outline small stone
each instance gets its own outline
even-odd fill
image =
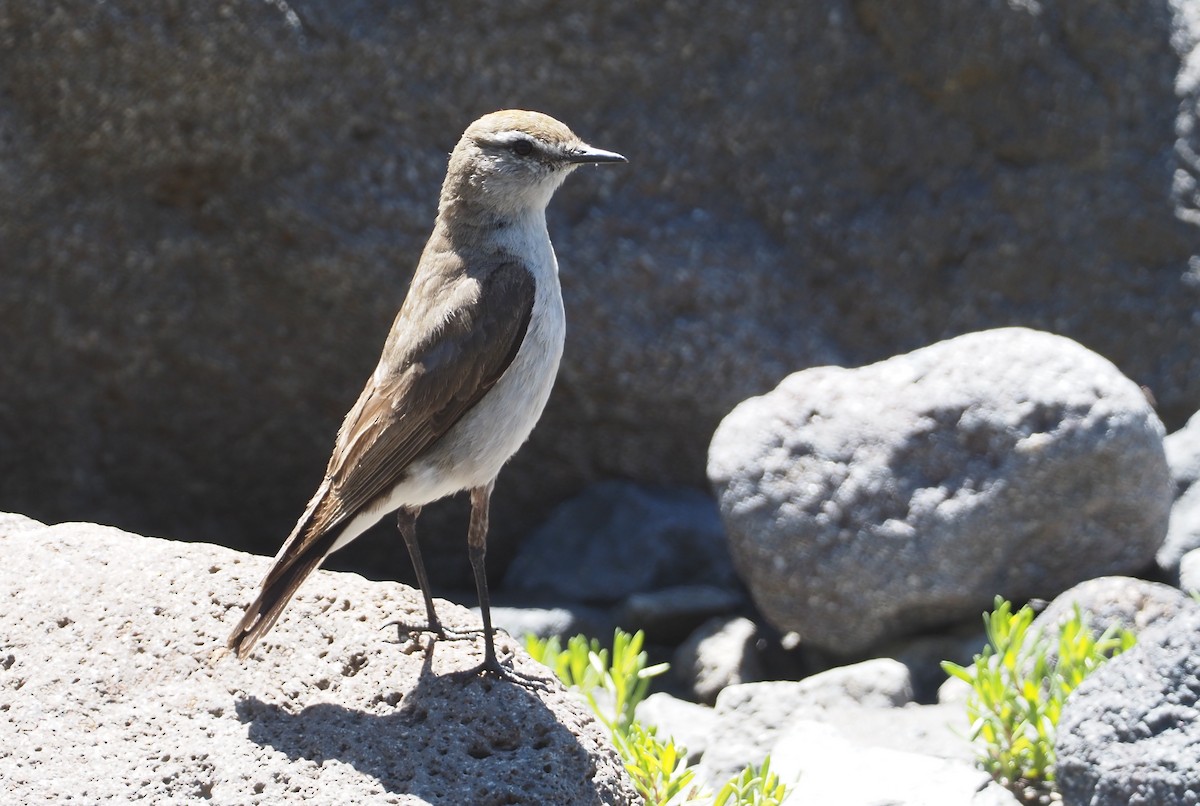
[[[705,584],[734,589],[739,585],[728,554],[724,532],[714,501],[702,492],[691,488],[651,488],[626,482],[608,481],[590,486],[585,492],[555,509],[548,520],[525,541],[505,576],[504,587],[508,592],[556,596],[571,601],[601,604],[616,603],[633,594],[675,586]]]
[[[714,710],[710,707],[674,697],[664,692],[656,692],[647,697],[636,707],[636,720],[647,727],[655,727],[660,738],[669,737],[685,747],[690,764],[695,763],[703,756],[711,741],[718,738],[713,733],[716,717]]]
[[[703,623],[716,616],[733,612],[746,603],[744,598],[737,590],[709,585],[686,585],[630,595],[620,606],[617,616],[619,623],[630,632],[641,628],[651,642],[675,645],[683,640]]]
[[[713,704],[721,691],[731,685],[754,682],[762,679],[762,668],[757,651],[758,632],[755,623],[743,617],[728,618],[719,617],[707,622],[694,632],[676,651],[672,667],[673,671],[700,703]]]

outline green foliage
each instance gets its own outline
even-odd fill
[[[779,806],[787,795],[787,788],[770,769],[770,757],[766,756],[761,767],[749,766],[723,786],[714,799],[713,806]]]
[[[1135,637],[1127,630],[1111,627],[1097,638],[1077,605],[1071,618],[1060,629],[1054,658],[1050,642],[1031,629],[1034,613],[1027,605],[1014,614],[1010,603],[997,596],[993,612],[983,615],[989,643],[968,668],[943,661],[944,671],[972,686],[966,705],[971,724],[971,738],[980,745],[979,763],[995,780],[1020,794],[1030,788],[1035,794],[1052,792],[1055,773],[1054,745],[1059,717],[1067,695],[1105,660],[1132,646]]]
[[[525,638],[526,649],[533,658],[552,669],[563,684],[576,688],[585,696],[594,713],[609,728],[614,743],[637,790],[648,806],[678,806],[708,802],[712,796],[694,783],[695,771],[687,766],[685,748],[670,739],[660,741],[653,728],[647,728],[634,721],[635,707],[646,697],[652,678],[667,671],[669,664],[649,665],[642,631],[631,635],[618,628],[615,632],[611,653],[596,640],[580,635],[570,638],[565,649],[557,638],[543,639],[530,635]],[[716,806],[779,806],[788,790],[769,769],[769,757],[760,768],[751,766],[725,784],[711,802]]]
[[[648,654],[643,650],[644,634],[641,630],[632,635],[618,628],[615,632],[611,654],[599,644],[598,640],[579,635],[572,637],[564,650],[556,637],[544,640],[531,635],[525,638],[526,649],[533,658],[551,668],[565,685],[576,687],[587,699],[594,712],[614,734],[624,735],[633,723],[636,706],[646,697],[651,679],[669,670],[669,664],[648,665]],[[596,692],[604,692],[606,702],[601,703]]]
[[[671,738],[664,742],[658,739],[653,728],[648,729],[635,722],[625,734],[614,734],[615,743],[638,793],[644,798],[646,806],[664,806],[678,804],[699,803],[703,795],[699,788],[691,785],[695,774],[687,765],[685,748],[676,745]]]

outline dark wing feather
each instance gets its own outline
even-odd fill
[[[390,334],[379,367],[344,420],[322,485],[288,539],[262,585],[261,591],[228,642],[243,658],[256,641],[269,630],[302,580],[318,566],[336,540],[336,529],[401,480],[408,465],[435,442],[492,388],[512,363],[524,339],[533,310],[536,281],[522,264],[509,260],[466,272],[438,272],[416,280]],[[452,253],[440,258],[458,260]]]
[[[396,484],[407,466],[446,432],[495,385],[515,357],[527,332],[534,301],[534,279],[522,265],[507,261],[478,281],[479,292],[469,304],[457,307],[411,349],[405,351],[378,382],[369,384],[345,422],[327,472],[330,483],[330,507],[316,515],[327,518],[326,529],[352,516]]]

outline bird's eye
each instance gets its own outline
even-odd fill
[[[533,152],[534,148],[533,144],[530,140],[522,138],[515,140],[512,144],[512,149],[517,155],[524,156],[528,156]]]

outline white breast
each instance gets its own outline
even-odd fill
[[[431,448],[409,466],[405,481],[350,521],[331,549],[333,551],[348,543],[384,516],[402,506],[422,506],[458,492],[488,484],[528,438],[547,403],[557,372],[565,341],[565,319],[556,259],[546,228],[544,214],[539,212],[502,231],[500,245],[512,254],[523,256],[535,279],[534,306],[526,335],[512,363],[492,389]]]

